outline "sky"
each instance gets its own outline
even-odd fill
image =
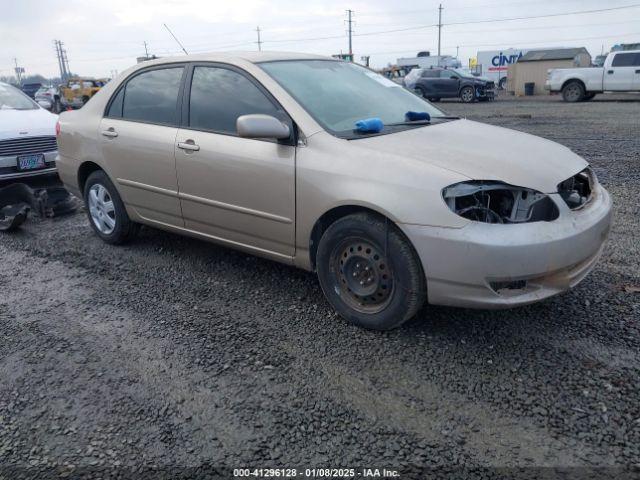
[[[47,77],[60,76],[53,43],[54,38],[64,42],[71,71],[80,75],[108,78],[134,64],[136,57],[144,55],[146,41],[149,54],[164,56],[181,54],[180,47],[162,25],[167,24],[190,53],[237,50],[258,50],[256,27],[260,27],[263,50],[305,52],[329,55],[348,51],[346,9],[353,10],[353,49],[356,61],[366,54],[370,56],[371,66],[378,68],[395,62],[398,57],[413,56],[419,51],[428,50],[436,55],[438,32],[438,0],[223,0],[110,0],[106,1],[68,0],[0,0],[0,76],[13,75],[14,57],[27,75],[39,73]],[[442,0],[442,54],[458,55],[464,65],[481,50],[498,50],[507,48],[584,47],[594,56],[618,43],[640,42],[640,0]],[[561,15],[570,12],[609,9],[631,5],[635,7],[579,14]],[[544,17],[515,20],[508,19],[531,16]]]

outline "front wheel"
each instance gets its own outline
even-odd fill
[[[475,92],[473,87],[468,86],[463,88],[460,93],[460,97],[463,103],[470,103],[474,101],[475,99]]]
[[[424,90],[420,87],[415,87],[414,90],[416,95],[421,96],[419,97],[425,98],[425,94]]]
[[[564,86],[562,90],[562,94],[564,101],[571,103],[580,102],[585,98],[585,90],[583,85],[579,82],[573,81]]]
[[[105,242],[111,244],[122,244],[132,239],[137,233],[140,226],[130,220],[123,203],[115,187],[104,171],[99,170],[92,173],[88,178],[84,187],[84,196],[85,206],[91,226],[96,234]]]
[[[384,218],[368,213],[358,213],[341,218],[331,225],[323,235],[319,243],[316,263],[319,281],[326,298],[339,315],[357,326],[377,330],[388,330],[399,326],[414,316],[426,299],[425,277],[419,260],[412,246],[396,226]]]

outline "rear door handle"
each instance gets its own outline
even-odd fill
[[[198,151],[200,150],[200,146],[195,144],[192,142],[178,142],[177,147],[183,150],[190,151]]]
[[[101,132],[103,136],[107,137],[114,138],[118,136],[118,134],[113,128],[109,128],[111,129],[104,130]]]
[[[636,74],[640,74],[640,69],[639,69],[635,71]]]
[[[608,72],[607,73],[611,75],[612,74],[614,74],[614,70],[608,70]]]

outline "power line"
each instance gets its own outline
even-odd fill
[[[623,6],[599,9],[576,11],[552,14],[539,15],[533,16],[528,16],[482,20],[463,22],[457,22],[446,24],[449,25],[462,25],[486,23],[532,19],[547,18],[571,15],[598,13],[633,8],[640,7],[640,3]]]

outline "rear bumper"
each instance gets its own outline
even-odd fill
[[[554,221],[515,225],[491,225],[473,222],[460,229],[406,225],[400,225],[417,250],[426,275],[429,302],[433,304],[477,308],[505,308],[532,303],[566,291],[575,286],[592,270],[601,254],[611,223],[611,200],[605,189],[598,187],[591,202],[581,210],[570,211],[557,195],[553,195],[559,206],[563,205],[560,218]]]

